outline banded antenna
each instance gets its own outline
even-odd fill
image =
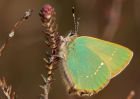
[[[72,12],[74,24],[74,34],[78,34],[77,33],[79,29],[79,22],[80,18],[76,19],[75,8],[74,4],[72,7]]]

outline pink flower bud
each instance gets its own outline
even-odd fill
[[[42,8],[40,12],[40,16],[44,17],[45,18],[50,19],[50,18],[52,15],[54,10],[52,6],[48,4],[45,4]]]

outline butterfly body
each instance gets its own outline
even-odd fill
[[[129,63],[133,55],[133,52],[127,48],[124,47],[120,45],[109,42],[92,37],[86,36],[81,36],[77,37],[76,35],[72,36],[67,36],[67,37],[63,39],[63,42],[60,47],[60,56],[64,59],[62,59],[64,80],[69,90],[69,93],[76,94],[80,96],[90,96],[96,93],[97,93],[107,85],[111,79],[122,71]]]

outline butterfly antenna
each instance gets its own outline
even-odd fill
[[[79,27],[80,21],[79,23],[80,19],[79,17],[77,20],[76,32],[77,33],[79,29]]]
[[[76,17],[75,10],[75,6],[73,4],[72,8],[72,12],[74,24],[74,34],[77,34],[79,25],[79,21],[76,22]]]

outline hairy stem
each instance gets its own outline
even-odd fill
[[[46,40],[45,42],[48,47],[48,50],[46,54],[47,56],[47,57],[42,59],[45,61],[45,65],[48,71],[47,74],[47,78],[46,78],[43,76],[42,75],[45,84],[40,87],[44,90],[44,94],[42,95],[44,99],[48,99],[48,96],[50,89],[51,86],[53,81],[53,77],[54,71],[56,68],[55,64],[57,63],[58,59],[58,52],[59,40],[59,36],[57,30],[56,20],[55,16],[56,14],[53,7],[51,5],[47,4],[45,5],[44,5],[39,14],[41,18],[42,22],[42,26],[44,27],[44,31],[43,31],[45,34]]]

